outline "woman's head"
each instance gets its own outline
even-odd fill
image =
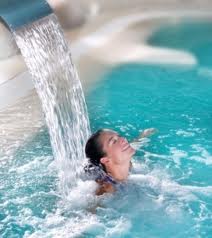
[[[100,137],[101,135],[104,131],[104,129],[101,129],[95,132],[95,133],[91,135],[86,144],[85,149],[85,153],[87,158],[89,158],[90,162],[95,165],[99,166],[101,158],[105,156],[105,152],[103,151],[103,147],[100,141]]]
[[[89,158],[90,162],[98,166],[99,165],[101,164],[106,172],[109,170],[124,166],[128,166],[135,151],[130,145],[126,139],[120,136],[117,132],[107,129],[101,129],[96,132],[88,139],[85,150],[86,156],[87,157]]]

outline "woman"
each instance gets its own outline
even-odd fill
[[[96,174],[96,178],[95,179],[99,186],[96,192],[97,195],[110,192],[110,193],[114,192],[117,184],[126,180],[128,176],[131,166],[131,161],[132,157],[135,153],[135,151],[124,137],[121,137],[117,132],[107,129],[100,129],[91,136],[88,140],[86,144],[85,150],[86,156],[89,160],[90,164],[84,168],[86,172]],[[155,129],[151,128],[143,131],[139,138],[146,137],[154,133]]]

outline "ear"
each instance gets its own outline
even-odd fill
[[[109,158],[107,157],[102,157],[100,160],[101,163],[105,165],[106,164],[109,162]]]

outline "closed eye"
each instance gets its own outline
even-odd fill
[[[116,142],[117,142],[119,137],[121,136],[118,135],[114,135],[116,136],[112,136],[109,140],[109,144],[116,144]]]

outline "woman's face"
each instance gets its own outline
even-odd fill
[[[130,145],[126,139],[122,137],[117,133],[113,131],[109,130],[103,132],[100,137],[100,143],[102,144],[103,148],[103,150],[106,154],[108,158],[112,160],[112,163],[118,165],[126,163],[130,163],[129,162],[134,154],[136,152],[135,151]]]

